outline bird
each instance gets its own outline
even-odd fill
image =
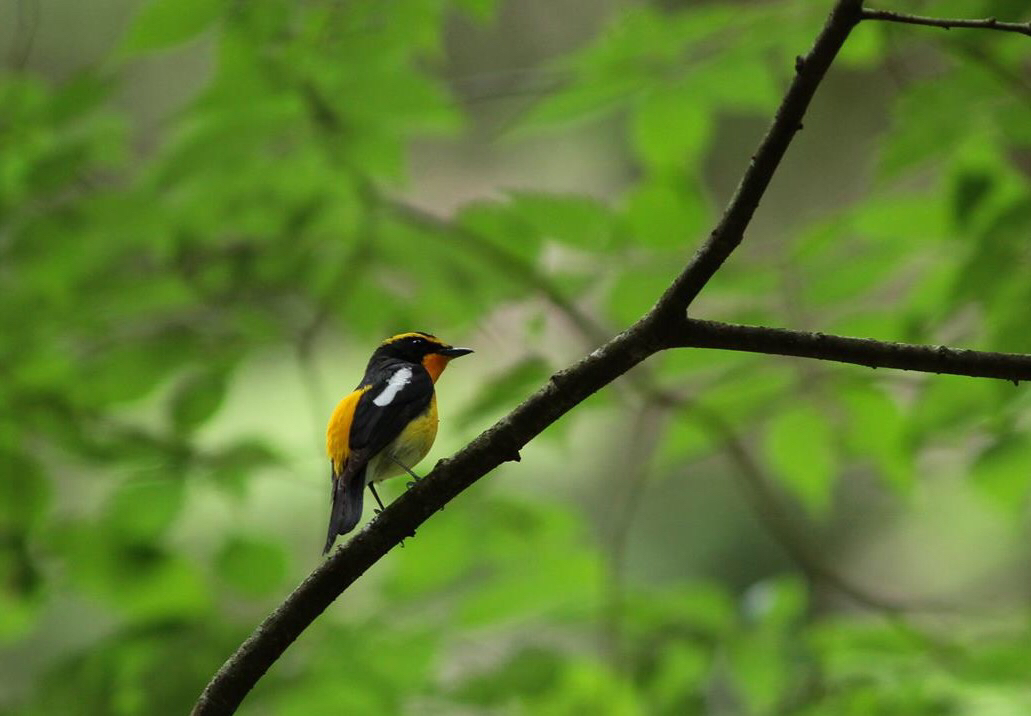
[[[376,482],[405,473],[418,480],[412,468],[426,456],[435,440],[438,424],[435,384],[451,359],[473,353],[472,349],[448,345],[431,334],[418,331],[397,334],[383,341],[370,357],[363,377],[355,390],[341,399],[331,414],[327,428],[327,451],[330,462],[332,485],[332,504],[324,555],[330,551],[338,535],[345,535],[355,528],[362,515],[364,489],[368,486],[382,511],[383,505],[374,487]]]

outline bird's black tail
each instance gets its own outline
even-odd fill
[[[334,475],[333,484],[331,516],[328,529],[327,540],[322,554],[328,553],[336,539],[337,535],[343,535],[353,530],[360,520],[363,508],[363,500],[366,469],[363,465],[361,469],[354,471],[345,468],[339,476]]]

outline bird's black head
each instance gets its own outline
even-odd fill
[[[435,381],[450,360],[474,352],[470,349],[455,347],[444,343],[434,336],[423,332],[408,332],[395,335],[385,340],[375,351],[369,365],[387,358],[419,364],[426,368]]]

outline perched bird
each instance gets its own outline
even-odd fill
[[[382,342],[370,358],[364,376],[356,389],[340,401],[333,412],[327,428],[327,450],[331,465],[332,487],[332,507],[324,553],[328,553],[337,536],[350,532],[359,522],[362,512],[364,488],[368,485],[381,509],[382,505],[373,483],[405,472],[418,479],[411,469],[429,453],[439,426],[434,384],[451,359],[471,353],[472,349],[453,347],[424,332],[400,333]]]

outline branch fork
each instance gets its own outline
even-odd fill
[[[743,239],[744,233],[824,76],[853,28],[864,19],[949,28],[979,28],[1031,35],[1031,25],[986,20],[941,20],[863,9],[861,0],[837,0],[811,51],[795,60],[795,75],[768,130],[717,226],[651,311],[635,323],[572,366],[553,375],[544,386],[455,455],[437,463],[431,473],[405,493],[315,569],[228,659],[204,690],[193,711],[194,716],[224,716],[234,713],[248,692],[297,637],[354,581],[458,494],[505,461],[518,460],[521,448],[580,402],[660,350],[683,347],[714,348],[829,360],[868,366],[1006,379],[1015,382],[1031,379],[1031,356],[958,350],[942,347],[909,345],[771,328],[751,327],[687,318],[687,308]],[[444,231],[453,228],[415,210],[401,208],[416,220],[438,224]],[[548,294],[552,300],[569,304],[562,296]],[[579,316],[574,306],[568,315]]]

